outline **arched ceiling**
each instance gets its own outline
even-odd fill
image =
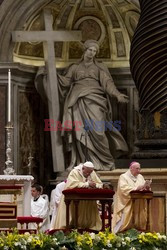
[[[138,21],[140,13],[138,5],[133,1],[123,0],[54,0],[46,6],[52,10],[53,20],[53,30],[82,30],[82,42],[55,42],[55,50],[57,66],[62,67],[67,65],[70,63],[75,61],[81,57],[82,53],[82,45],[81,43],[88,39],[95,39],[99,41],[100,45],[100,50],[98,57],[110,67],[129,67],[129,58],[130,42]],[[14,54],[13,61],[39,66],[44,64],[43,55],[43,49],[42,42],[25,42],[23,43],[16,43],[14,49]],[[31,30],[36,31],[44,29],[41,22],[42,8],[40,10],[36,10],[28,19],[24,26],[24,30]]]

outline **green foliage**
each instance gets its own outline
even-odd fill
[[[23,234],[19,234],[17,230],[15,230],[11,233],[0,233],[0,250],[48,250],[142,250],[167,250],[167,236],[159,233],[152,232],[145,233],[143,232],[141,233],[134,229],[128,230],[127,232],[118,234],[117,235],[112,233],[107,229],[105,232],[100,232],[96,234],[92,232],[92,233],[85,232],[81,234],[76,230],[66,234],[62,231],[57,231],[54,235],[42,234],[31,234],[27,233]]]

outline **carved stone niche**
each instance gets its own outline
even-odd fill
[[[43,140],[42,136],[44,132],[41,128],[43,124],[40,119],[40,116],[42,112],[42,103],[40,103],[40,99],[39,95],[36,90],[34,84],[34,79],[37,68],[17,63],[0,63],[0,76],[1,102],[1,107],[3,107],[0,112],[1,116],[0,127],[0,148],[1,152],[0,159],[0,173],[2,174],[5,167],[5,153],[6,149],[5,134],[5,129],[7,118],[7,96],[8,74],[8,69],[12,70],[11,71],[11,86],[12,91],[11,98],[11,118],[13,126],[14,133],[13,134],[12,159],[14,164],[14,168],[16,173],[26,175],[28,173],[24,167],[28,165],[28,159],[29,155],[33,156],[35,161],[35,165],[38,166],[38,169],[33,169],[32,173],[35,178],[37,175],[36,181],[43,181],[38,179],[43,177],[36,171],[39,171],[40,161],[43,161],[40,157],[41,151],[43,148]],[[43,172],[43,168],[41,171]]]

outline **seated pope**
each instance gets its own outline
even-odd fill
[[[92,162],[87,161],[87,162],[79,164],[78,166],[74,167],[71,172],[70,172],[66,182],[65,189],[81,188],[103,188],[103,184],[97,175],[94,170],[94,166]],[[101,230],[102,224],[97,205],[97,201],[89,201],[85,200],[87,201],[80,201],[78,211],[79,211],[78,220],[78,228],[87,228],[94,230]],[[64,200],[64,195],[62,195],[60,203],[58,208],[57,215],[55,219],[55,221],[52,221],[51,226],[51,230],[54,229],[61,229],[66,227],[66,206]],[[70,226],[72,227],[74,224],[74,208],[73,201],[70,206]]]

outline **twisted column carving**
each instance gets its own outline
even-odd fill
[[[149,110],[151,113],[156,112],[161,112],[167,108],[167,0],[139,0],[141,9],[141,14],[138,25],[133,37],[131,45],[130,60],[130,64],[132,76],[134,80],[139,93],[140,104],[140,111],[145,110]]]
[[[133,156],[137,158],[167,158],[167,91],[167,0],[139,0],[141,9],[141,15],[131,43],[130,58],[130,69],[137,89],[139,94],[139,126],[137,132],[137,140],[135,144],[139,149],[139,151],[135,152]]]

